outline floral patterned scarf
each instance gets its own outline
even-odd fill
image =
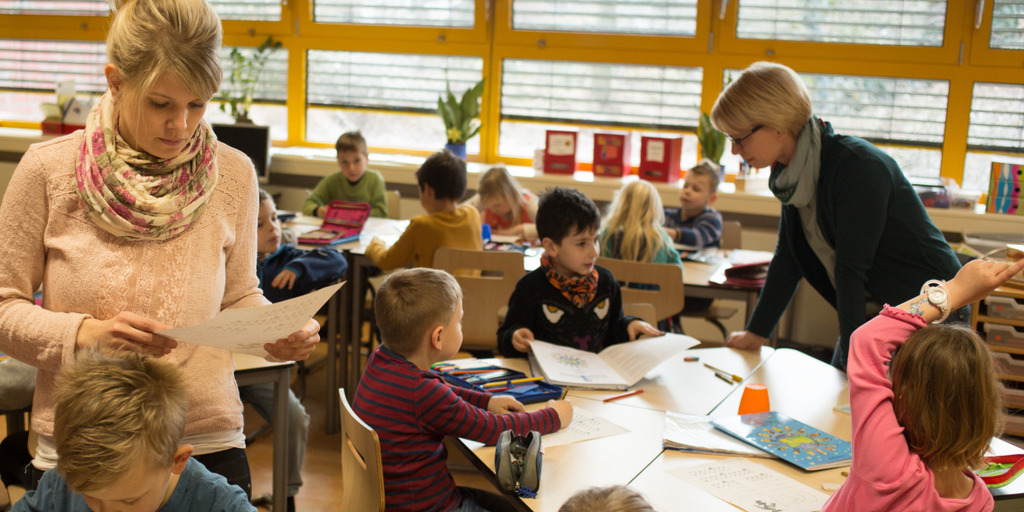
[[[97,103],[90,112],[86,122],[85,133],[76,163],[76,176],[79,196],[84,202],[88,216],[97,226],[118,237],[136,240],[164,240],[183,232],[198,218],[216,185],[218,177],[216,162],[216,138],[207,122],[203,120],[180,154],[170,159],[162,159],[131,148],[117,132],[117,116],[109,91]]]
[[[595,267],[588,275],[570,278],[563,275],[554,269],[549,255],[545,252],[541,257],[541,265],[550,283],[562,293],[576,308],[581,309],[592,301],[595,297],[598,280],[598,274]]]

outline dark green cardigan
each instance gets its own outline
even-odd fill
[[[825,268],[806,240],[797,208],[783,204],[779,226],[778,242],[763,290],[747,327],[749,331],[768,338],[792,298],[800,278],[804,278],[839,312],[840,336],[836,349],[841,351],[841,366],[845,368],[850,336],[865,320],[866,295],[881,303],[896,305],[918,295],[922,284],[929,279],[951,279],[960,268],[957,258],[939,230],[931,221],[921,201],[895,161],[888,155],[863,139],[834,134],[829,124],[822,122],[821,168],[816,194],[818,223],[825,239],[836,253],[834,288]]]

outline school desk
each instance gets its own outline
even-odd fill
[[[272,489],[274,510],[286,510],[287,490],[288,430],[288,409],[287,400],[291,370],[295,363],[289,362],[274,363],[252,355],[233,353],[236,383],[240,386],[268,383],[274,383],[273,436],[273,482]]]

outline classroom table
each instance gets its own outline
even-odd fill
[[[287,401],[291,371],[295,362],[269,362],[253,355],[232,353],[235,369],[235,378],[238,386],[267,383],[274,383],[273,436],[273,480],[272,489],[274,510],[286,511],[287,493],[288,429],[288,408]]]

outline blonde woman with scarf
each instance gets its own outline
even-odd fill
[[[218,143],[203,116],[223,77],[217,53],[221,45],[221,21],[206,0],[118,0],[106,43],[110,63],[104,68],[109,88],[90,113],[84,130],[32,146],[19,162],[0,208],[0,308],[0,350],[38,368],[31,426],[41,440],[33,463],[36,479],[58,462],[53,440],[53,386],[57,372],[80,352],[103,346],[143,351],[178,365],[186,374],[189,408],[183,442],[193,446],[196,459],[249,492],[251,484],[244,446],[242,409],[234,377],[230,352],[175,341],[155,333],[165,328],[198,324],[226,309],[268,305],[259,290],[255,267],[258,184],[250,160],[240,152]],[[284,360],[305,360],[319,340],[317,323],[311,319],[302,330],[265,347],[272,357]],[[43,285],[43,307],[33,304],[33,292]]]
[[[758,62],[748,68],[720,94],[711,112],[712,123],[731,138],[732,150],[754,168],[771,167],[769,187],[782,204],[778,241],[763,291],[744,331],[733,333],[725,340],[728,346],[754,350],[765,344],[803,277],[838,311],[840,332],[832,364],[845,370],[851,332],[880,310],[882,304],[897,304],[919,292],[921,283],[933,278],[952,279],[961,266],[896,162],[887,154],[863,139],[834,133],[830,124],[812,114],[812,104],[805,85],[792,69],[776,63]],[[969,310],[967,306],[951,315],[951,320],[967,321]]]

